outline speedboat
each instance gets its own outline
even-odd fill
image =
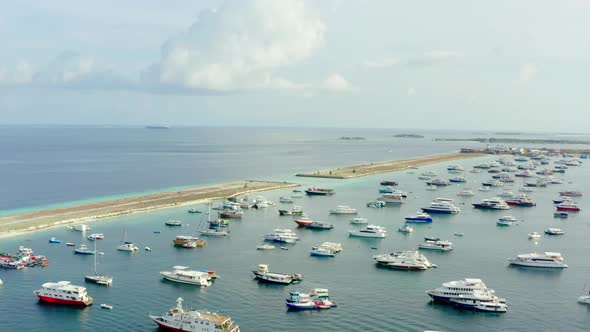
[[[174,271],[161,271],[160,274],[165,279],[173,282],[207,287],[211,285],[209,274],[206,272],[186,270],[189,268],[186,266],[173,266]]]
[[[587,294],[581,296],[578,298],[578,302],[584,304],[590,304],[590,292],[585,293]]]
[[[350,206],[346,206],[340,205],[342,206],[338,206],[335,208],[330,210],[330,214],[358,214],[358,210],[354,208],[348,207]]]
[[[111,305],[106,304],[102,303],[104,304],[100,304],[100,307],[104,309],[112,310],[113,308],[113,306]]]
[[[281,284],[288,284],[300,282],[303,278],[303,275],[299,274],[289,274],[277,273],[269,272],[268,265],[266,264],[259,264],[257,270],[252,271],[255,276],[255,278],[262,282]]]
[[[334,228],[333,224],[328,223],[326,222],[318,221],[314,221],[310,224],[305,226],[306,228],[311,229],[320,229],[318,230],[332,229]]]
[[[368,224],[368,220],[366,218],[358,217],[353,219],[349,222],[352,224]]]
[[[314,222],[305,215],[301,215],[301,216],[293,220],[298,226],[303,227],[311,225]]]
[[[528,238],[531,239],[537,239],[541,237],[541,234],[537,232],[532,232],[528,234]]]
[[[414,229],[408,225],[403,225],[398,228],[398,231],[404,233],[410,233],[414,232]]]
[[[545,230],[545,234],[548,235],[564,235],[565,233],[564,231],[559,228],[549,228]]]
[[[480,202],[472,203],[473,207],[480,209],[485,209],[502,210],[506,210],[510,209],[509,205],[507,205],[505,201],[504,201],[499,198],[493,198],[491,199],[482,199]]]
[[[177,226],[182,226],[182,223],[180,221],[176,220],[169,220],[165,222],[165,225],[168,226],[174,226],[179,227]]]
[[[267,244],[261,244],[263,245],[259,245],[255,248],[258,250],[271,250],[277,248],[273,245]]]
[[[201,213],[203,212],[195,208],[192,208],[188,210],[188,213]]]
[[[321,246],[315,246],[311,248],[310,253],[311,256],[332,257],[336,256],[335,255],[333,251],[330,248]]]
[[[64,241],[56,239],[55,237],[51,237],[49,240],[49,243],[53,243],[56,244],[61,243]]]
[[[430,223],[434,220],[432,218],[428,213],[424,212],[417,212],[417,214],[412,216],[409,216],[404,218],[407,223]]]
[[[326,289],[320,289],[318,288],[309,293],[302,293],[297,291],[293,292],[290,292],[290,297],[286,299],[286,304],[289,309],[299,310],[320,309],[327,309],[331,308],[336,307],[336,304],[329,299],[328,290]]]
[[[372,208],[384,208],[386,204],[384,201],[378,200],[373,201],[367,202],[367,207]]]
[[[429,207],[421,208],[423,212],[430,213],[452,214],[460,213],[460,209],[450,202],[438,201],[433,201]]]
[[[561,196],[560,198],[552,200],[554,204],[560,204],[566,202],[572,202],[571,198],[566,196]]]
[[[452,242],[440,240],[439,238],[432,238],[426,237],[424,242],[418,245],[418,248],[421,249],[433,250],[448,251],[453,250],[453,246]]]
[[[568,212],[562,211],[558,211],[553,213],[554,217],[559,218],[564,218],[562,219],[568,218],[569,215]]]
[[[386,231],[383,227],[374,225],[369,225],[364,228],[359,230],[349,230],[349,236],[359,237],[378,238],[383,238],[387,237],[387,233]]]
[[[162,330],[166,330],[178,332],[240,332],[240,328],[230,317],[206,311],[188,310],[184,310],[182,306],[183,299],[178,297],[176,306],[170,309],[162,315],[158,316],[150,315],[150,319],[158,325]]]
[[[535,253],[518,255],[514,258],[509,258],[510,265],[524,266],[529,267],[552,268],[567,268],[568,266],[563,262],[563,258],[560,253],[552,252],[546,252],[542,254]]]

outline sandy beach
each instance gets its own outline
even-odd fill
[[[480,157],[484,155],[482,154],[451,153],[451,154],[428,156],[410,159],[369,163],[332,169],[323,170],[298,174],[295,176],[304,177],[328,178],[339,179],[343,179],[352,178],[382,173],[398,171],[435,163],[471,158]]]
[[[260,181],[240,181],[208,186],[172,191],[166,191],[157,193],[68,207],[63,208],[51,209],[0,217],[0,238],[18,235],[52,227],[63,226],[67,224],[92,221],[99,219],[163,208],[194,204],[213,199],[221,199],[255,192],[299,186],[297,184],[282,182]]]

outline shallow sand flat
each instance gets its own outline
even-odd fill
[[[0,237],[13,236],[24,233],[72,223],[86,221],[132,213],[156,209],[192,204],[211,199],[218,199],[241,195],[252,192],[263,191],[282,188],[299,186],[297,184],[282,182],[260,181],[240,181],[208,186],[172,191],[168,191],[132,197],[118,199],[62,208],[51,209],[0,217]]]
[[[438,155],[393,161],[376,162],[345,167],[298,174],[296,176],[305,177],[331,178],[338,179],[342,179],[358,177],[381,173],[397,171],[425,165],[448,161],[471,158],[484,156],[480,154],[451,153],[453,154]]]

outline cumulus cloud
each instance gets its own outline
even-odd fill
[[[197,21],[184,33],[166,42],[162,48],[161,60],[143,73],[143,80],[152,85],[172,86],[191,89],[205,89],[217,91],[226,91],[265,87],[275,84],[279,87],[292,88],[296,86],[281,78],[274,78],[278,70],[296,64],[310,57],[322,43],[325,28],[323,22],[309,11],[302,0],[227,0],[219,9],[207,11],[200,14]]]
[[[322,88],[331,91],[336,92],[340,92],[347,91],[351,89],[351,84],[343,77],[339,74],[336,73],[329,76],[324,80],[322,84]]]
[[[88,56],[84,56],[72,51],[66,51],[56,57],[45,66],[35,73],[34,79],[36,82],[48,84],[58,84],[71,82],[84,77],[90,74],[94,71],[94,67],[95,63],[93,58]]]
[[[526,63],[521,66],[520,71],[520,81],[525,83],[530,81],[536,78],[538,71],[537,65],[533,63]]]
[[[33,66],[29,63],[25,61],[20,61],[15,67],[10,69],[6,68],[0,68],[0,84],[9,85],[17,85],[26,84],[32,81],[35,72]]]

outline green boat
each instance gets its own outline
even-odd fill
[[[192,208],[188,210],[188,213],[201,213],[203,212],[199,210],[194,208]]]

